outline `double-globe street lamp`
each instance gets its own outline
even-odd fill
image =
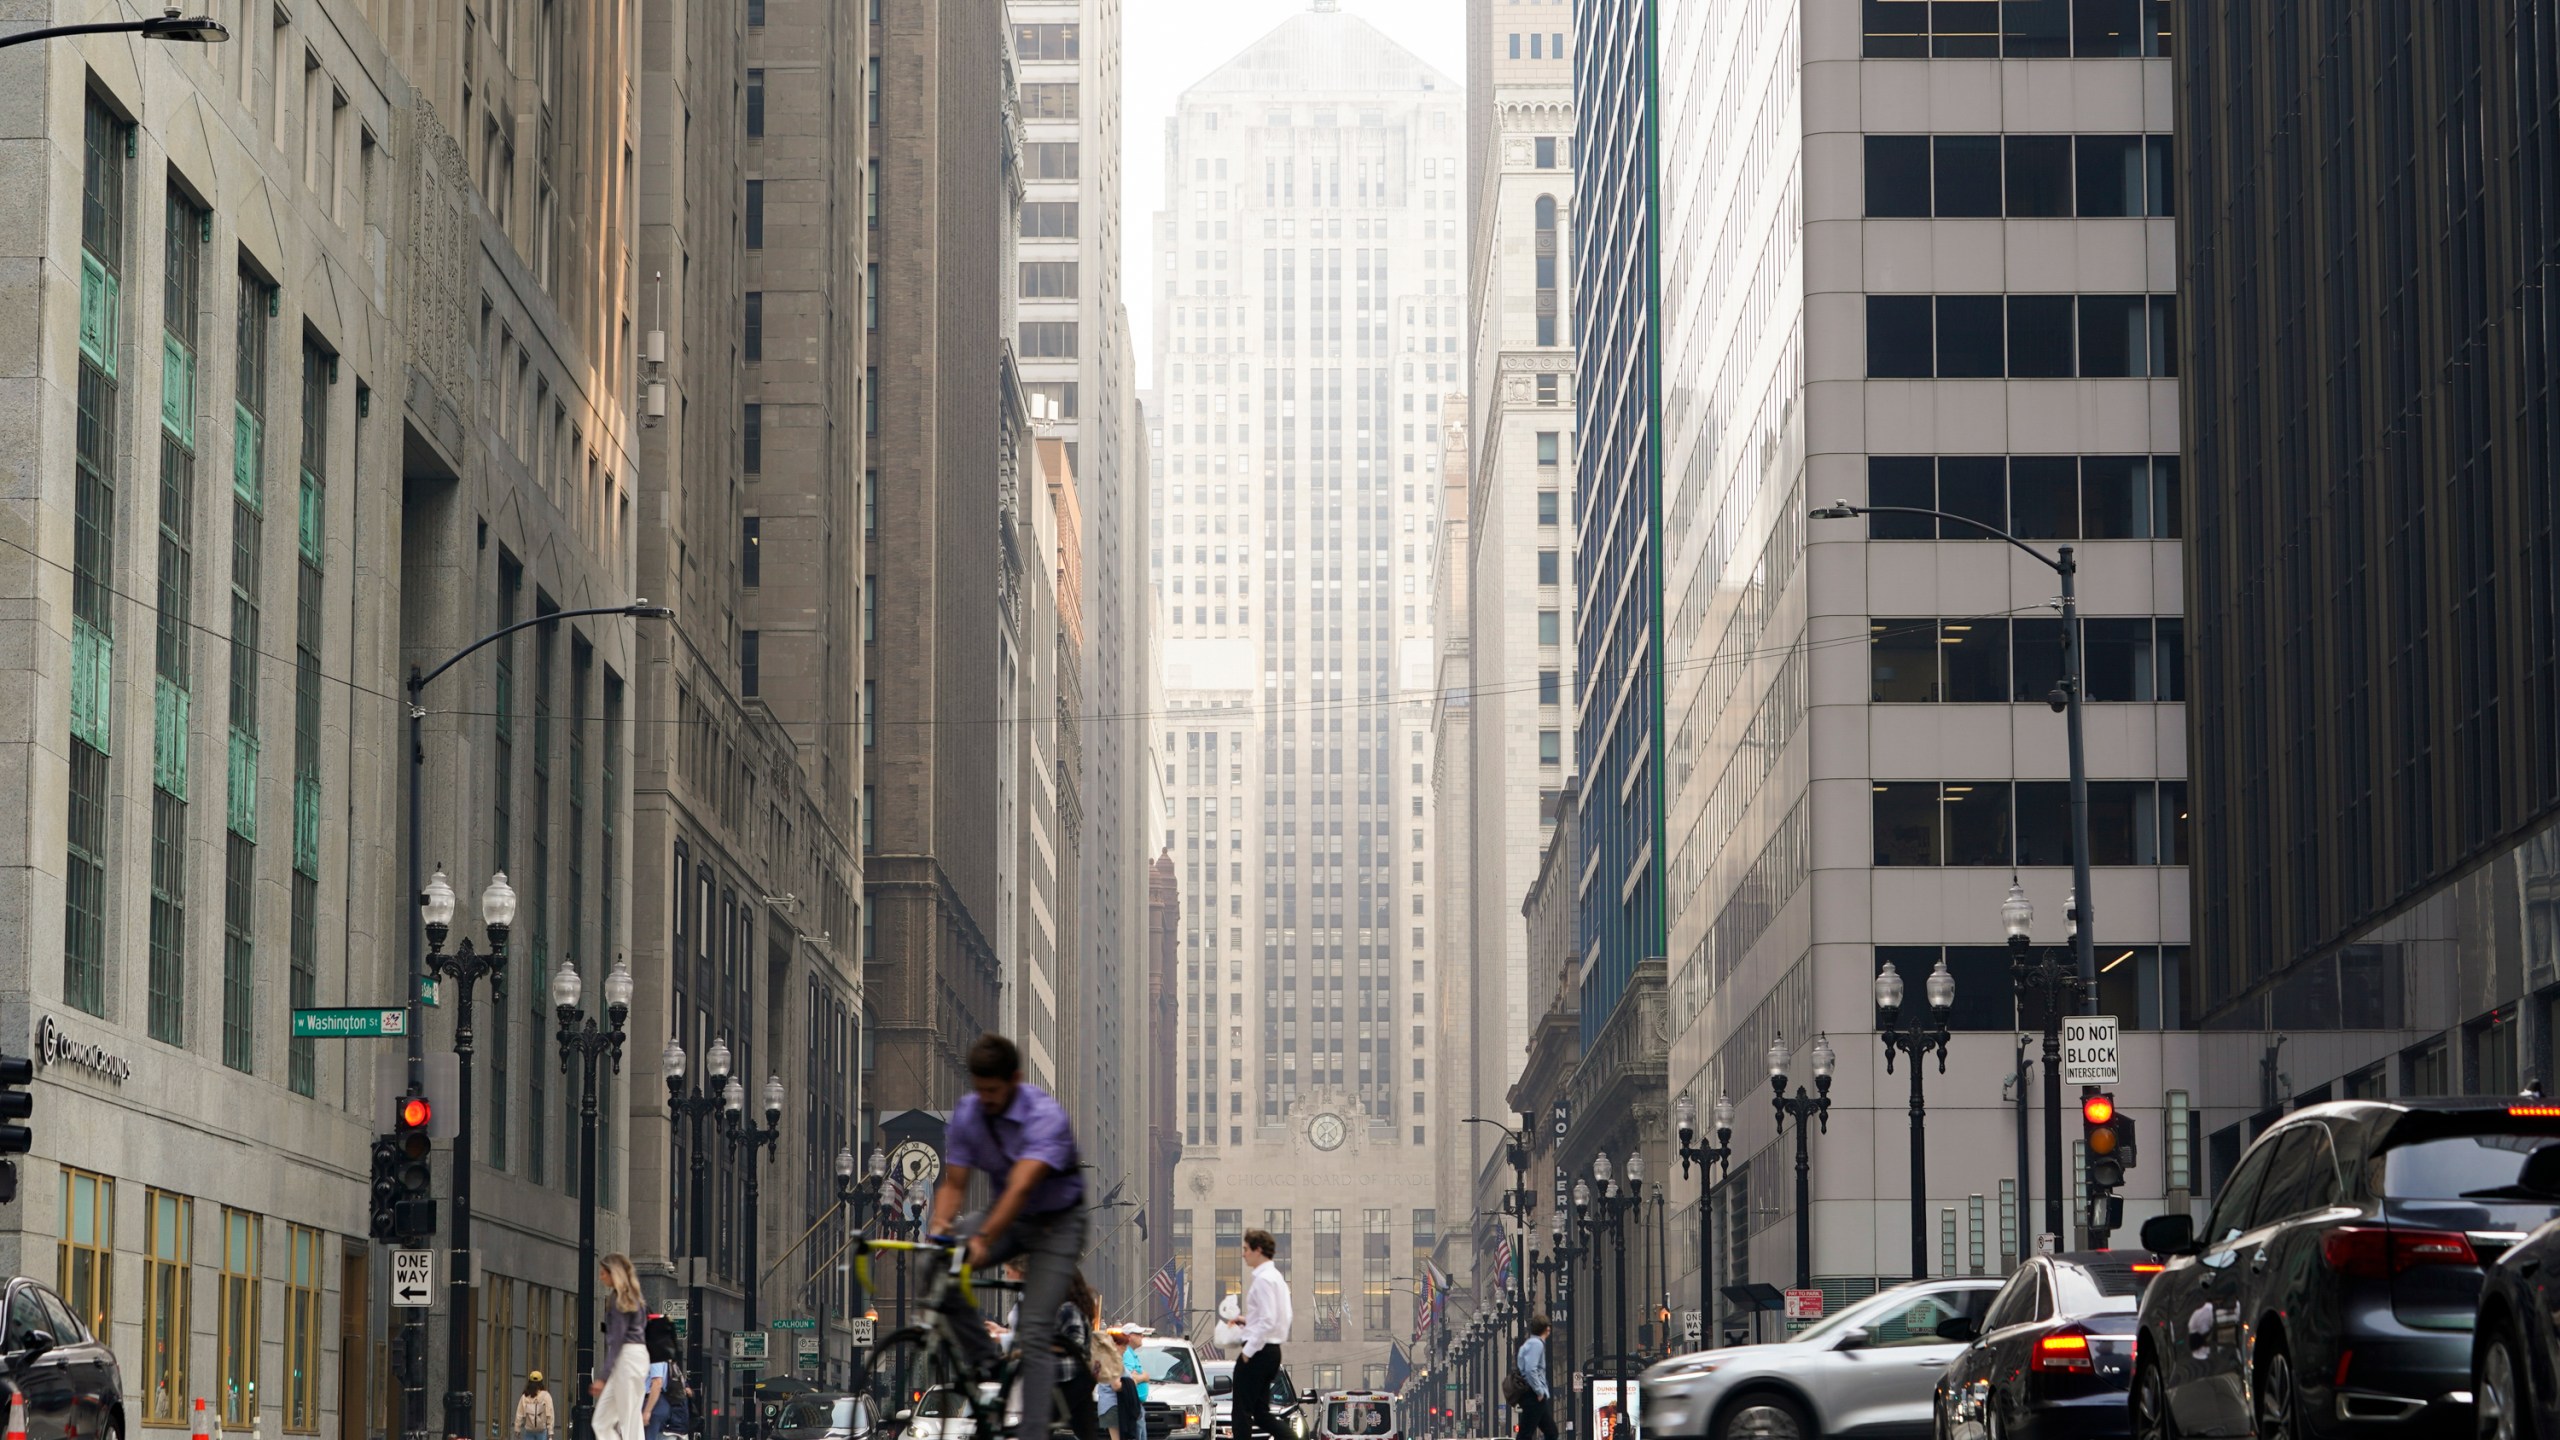
[[[704,1272],[709,1252],[707,1189],[709,1156],[703,1133],[703,1120],[720,1112],[733,1058],[725,1038],[714,1037],[705,1057],[708,1084],[688,1085],[688,1058],[679,1041],[671,1038],[660,1058],[667,1091],[671,1133],[677,1121],[686,1122],[690,1208],[687,1269],[686,1374],[697,1379],[704,1375],[705,1309]]]
[[[837,1203],[847,1209],[852,1218],[852,1230],[856,1236],[867,1235],[882,1190],[887,1180],[887,1156],[875,1146],[867,1162],[858,1172],[855,1152],[848,1146],[839,1150],[835,1160]],[[818,1332],[818,1372],[823,1385],[826,1374],[826,1326],[823,1307]],[[829,1282],[829,1298],[845,1295],[848,1303],[862,1299]],[[832,1282],[833,1276],[826,1276],[821,1281]]]
[[[1810,1095],[1800,1083],[1792,1097],[1787,1094],[1791,1055],[1782,1032],[1773,1041],[1766,1056],[1778,1131],[1783,1133],[1790,1116],[1796,1121],[1796,1289],[1812,1288],[1809,1136],[1806,1121],[1817,1121],[1826,1135],[1835,1053],[1824,1033],[1818,1032],[1810,1051],[1814,1089]]]
[[[1630,1151],[1624,1163],[1624,1183],[1620,1182],[1606,1153],[1594,1156],[1591,1175],[1596,1187],[1593,1200],[1598,1223],[1606,1226],[1613,1255],[1612,1310],[1615,1314],[1614,1344],[1604,1339],[1603,1346],[1610,1346],[1609,1375],[1616,1387],[1613,1393],[1622,1415],[1627,1411],[1626,1387],[1628,1378],[1630,1298],[1627,1291],[1625,1221],[1628,1214],[1641,1206],[1643,1167],[1641,1151]]]
[[[745,1225],[743,1253],[745,1283],[743,1328],[750,1331],[760,1328],[758,1258],[760,1187],[759,1151],[778,1148],[784,1093],[783,1083],[777,1074],[768,1078],[762,1093],[764,1124],[760,1126],[747,1119],[745,1087],[734,1075],[728,1081],[723,1092],[723,1136],[734,1152],[740,1150],[745,1182]]]
[[[626,960],[618,957],[605,982],[605,1013],[602,1020],[582,1007],[583,981],[573,963],[564,959],[551,980],[551,997],[558,1025],[557,1038],[563,1076],[575,1073],[580,1086],[579,1245],[579,1285],[576,1302],[576,1376],[593,1373],[596,1315],[598,1174],[600,1065],[608,1066],[610,1074],[619,1075],[634,981]],[[572,1410],[573,1440],[588,1440],[592,1432],[593,1400],[583,1388],[574,1388]]]
[[[2041,1017],[2045,1138],[2044,1201],[2045,1230],[2059,1239],[2065,1232],[2062,1183],[2062,1054],[2060,1027],[2068,1007],[2088,993],[2089,980],[2081,969],[2050,949],[2033,954],[2031,936],[2034,908],[2015,878],[2001,907],[2010,953],[2013,984],[2022,1009],[2032,1004]],[[2080,923],[2080,891],[2075,890],[2065,911],[2071,939],[2076,949],[2084,940],[2087,928]]]
[[[470,1435],[472,1402],[470,1357],[473,1316],[469,1238],[472,1184],[473,988],[482,977],[489,981],[492,1005],[503,1005],[507,937],[517,914],[518,898],[502,870],[496,873],[481,895],[480,910],[489,949],[480,953],[466,936],[450,955],[444,949],[457,904],[454,890],[440,865],[420,891],[419,908],[428,948],[423,963],[429,974],[456,982],[457,1001],[452,1046],[458,1061],[457,1123],[452,1140],[449,1279],[448,1388],[445,1401],[449,1434]]]
[[[1700,1179],[1700,1320],[1703,1338],[1715,1326],[1714,1203],[1714,1166],[1730,1166],[1732,1126],[1736,1110],[1728,1094],[1720,1092],[1710,1109],[1715,1141],[1707,1145],[1697,1127],[1698,1114],[1695,1099],[1685,1090],[1676,1097],[1674,1107],[1678,1152],[1684,1180],[1694,1164]]]
[[[1955,995],[1955,981],[1943,956],[1923,983],[1928,1016],[1903,1023],[1906,982],[1890,962],[1881,963],[1874,984],[1878,1037],[1884,1048],[1887,1071],[1892,1072],[1898,1053],[1911,1056],[1909,1113],[1910,1227],[1912,1275],[1915,1280],[1927,1279],[1924,1056],[1934,1049],[1940,1073],[1944,1074],[1951,1032],[1949,1022]]]

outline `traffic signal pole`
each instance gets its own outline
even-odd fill
[[[402,1311],[398,1343],[398,1381],[402,1396],[401,1427],[405,1440],[428,1440],[426,1373],[427,1311],[413,1306]],[[408,778],[407,857],[412,907],[423,902],[422,838],[423,710],[421,697],[424,681],[414,666],[408,680],[409,739],[411,752]],[[423,998],[426,975],[422,928],[413,909],[404,927],[407,933],[406,1058],[406,1096],[421,1097],[426,1093]]]

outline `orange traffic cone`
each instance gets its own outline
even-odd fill
[[[191,1440],[210,1440],[208,1404],[203,1398],[199,1397],[193,1400],[193,1421],[191,1429]]]
[[[5,1440],[27,1440],[26,1409],[23,1393],[16,1393],[11,1396]]]

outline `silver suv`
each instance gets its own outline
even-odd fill
[[[1935,1385],[1947,1365],[1962,1352],[2003,1281],[1998,1276],[1917,1282],[1882,1291],[1778,1343],[1699,1352],[1665,1360],[1642,1375],[1641,1410],[1648,1432],[1707,1440],[1812,1440],[1815,1436],[1930,1432]]]

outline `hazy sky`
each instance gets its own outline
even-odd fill
[[[1139,358],[1137,382],[1142,389],[1152,385],[1153,261],[1152,216],[1164,201],[1164,129],[1181,92],[1294,13],[1309,8],[1308,0],[1124,0],[1123,288]],[[1338,0],[1342,9],[1366,19],[1457,81],[1464,79],[1463,0]]]

